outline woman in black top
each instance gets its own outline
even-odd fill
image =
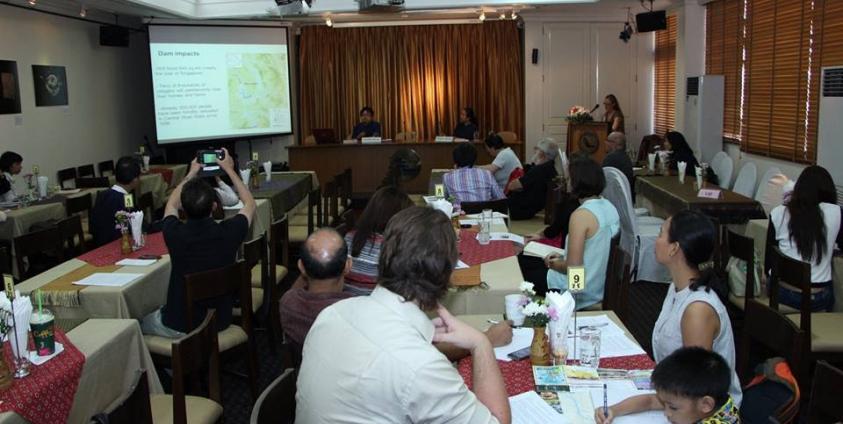
[[[694,176],[696,173],[695,169],[699,164],[692,150],[682,134],[674,131],[670,131],[665,134],[665,141],[663,144],[664,149],[672,152],[669,163],[669,169],[674,171],[678,170],[677,162],[686,162],[686,176]]]
[[[465,107],[460,111],[459,122],[455,128],[453,134],[454,137],[468,140],[472,140],[476,139],[477,129],[476,117],[475,113],[471,107]]]
[[[605,110],[604,117],[604,122],[608,122],[608,132],[618,132],[625,133],[624,122],[624,116],[617,99],[613,94],[610,94],[605,97],[603,104]]]

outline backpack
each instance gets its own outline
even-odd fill
[[[770,358],[755,369],[755,376],[743,390],[743,398],[740,408],[740,415],[743,423],[787,423],[794,422],[799,411],[800,399],[800,392],[798,384],[787,363],[782,357]]]

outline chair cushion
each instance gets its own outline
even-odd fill
[[[289,240],[292,242],[304,242],[308,235],[308,226],[289,226]]]
[[[219,420],[223,412],[223,407],[216,402],[210,399],[187,395],[185,399],[187,422],[193,424],[215,423]],[[172,395],[160,394],[155,394],[150,397],[150,401],[152,413],[153,423],[157,424],[173,422],[173,399]]]
[[[264,293],[264,289],[257,287],[251,287],[252,299],[252,312],[255,313],[259,310],[263,303]],[[241,311],[239,307],[234,307],[232,310],[232,315],[236,317],[241,317]]]
[[[839,312],[834,312],[830,313],[811,313],[811,328],[812,332],[811,339],[811,348],[812,352],[830,352],[839,353],[843,352],[843,331],[840,330],[843,328],[843,313]],[[786,316],[799,326],[801,319],[799,314],[792,314]]]
[[[728,297],[730,303],[739,309],[743,311],[745,307],[745,298],[730,293]],[[779,311],[784,314],[789,314],[798,313],[798,310],[786,305],[779,303]],[[754,299],[765,305],[769,306],[769,297],[755,297]]]
[[[239,326],[233,324],[224,330],[218,333],[219,345],[219,351],[222,352],[248,341],[248,337],[245,331]],[[176,339],[153,335],[148,335],[144,334],[144,342],[150,353],[168,357],[172,357],[172,342]]]
[[[635,216],[639,217],[648,216],[650,215],[650,213],[648,209],[644,208],[635,208],[634,210]]]
[[[261,267],[260,265],[256,265],[252,270],[251,275],[251,283],[252,287],[257,288],[262,287],[261,281],[261,277],[260,273]],[[276,265],[276,285],[280,284],[280,283],[288,273],[287,268],[282,265]]]
[[[305,212],[304,214],[298,215],[293,215],[289,220],[289,225],[292,226],[307,226],[308,222],[308,214]]]

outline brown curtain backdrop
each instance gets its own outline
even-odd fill
[[[481,137],[488,131],[514,131],[522,140],[524,132],[523,63],[519,30],[513,20],[479,24],[345,28],[311,26],[302,28],[299,54],[300,68],[301,140],[311,134],[313,128],[333,128],[339,138],[346,138],[359,119],[359,110],[367,104],[375,110],[375,119],[381,123],[383,138],[394,138],[398,132],[416,131],[421,142],[435,138],[437,125],[441,134],[450,135],[457,124],[460,108],[472,106],[477,115]]]

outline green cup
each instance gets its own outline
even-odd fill
[[[35,310],[31,315],[30,326],[35,346],[35,350],[39,356],[49,356],[55,352],[55,342],[54,327],[55,319],[53,314],[48,309],[44,309],[40,312]]]

